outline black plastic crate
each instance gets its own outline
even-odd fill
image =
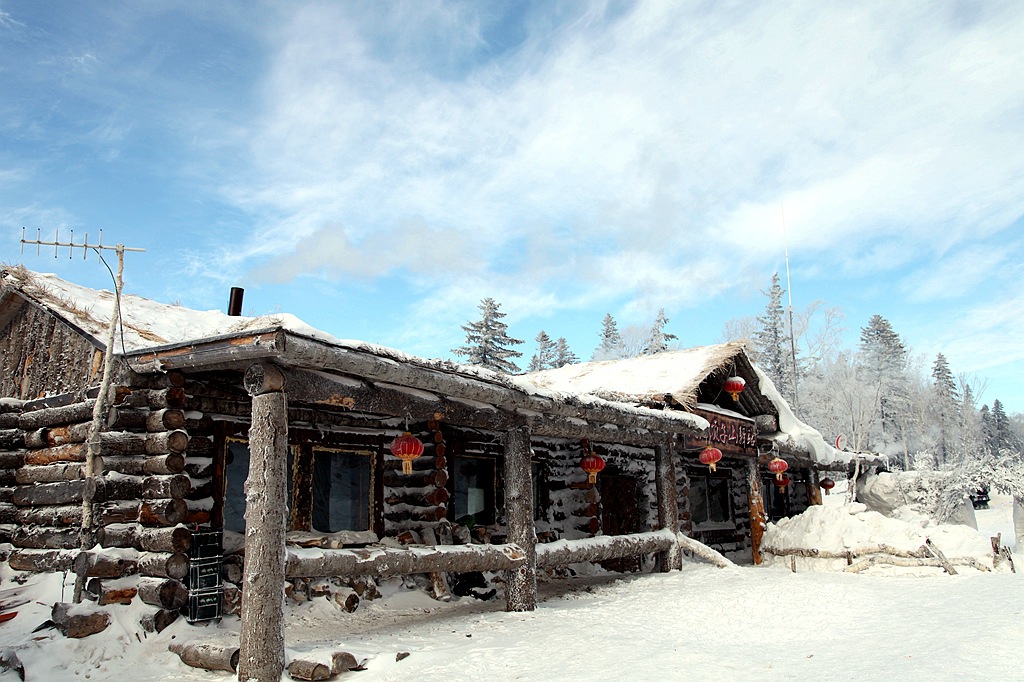
[[[218,557],[223,554],[222,547],[222,539],[223,531],[220,529],[212,529],[204,528],[194,530],[192,536],[192,542],[190,554],[190,558],[195,559]]]
[[[191,559],[189,567],[189,581],[188,585],[190,590],[197,591],[221,587],[222,556],[203,559]]]
[[[221,618],[222,612],[223,590],[219,587],[214,589],[189,592],[187,619],[189,623],[213,620]]]

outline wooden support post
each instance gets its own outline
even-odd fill
[[[810,505],[823,505],[820,483],[820,478],[818,472],[813,467],[809,467],[806,474],[808,498]]]
[[[240,646],[238,680],[279,680],[284,670],[285,655],[283,621],[285,565],[286,458],[288,453],[287,418],[287,400],[280,371],[271,365],[253,365],[246,373],[243,383],[252,397],[252,416],[249,434],[250,462],[249,475],[244,487],[247,503],[245,514],[246,524],[244,586],[242,593]]]
[[[667,440],[665,444],[655,446],[655,461],[656,473],[655,478],[659,528],[668,530],[675,534],[679,532],[679,523],[677,494],[675,470],[671,440]],[[659,553],[659,565],[661,572],[667,572],[671,570],[680,570],[682,565],[682,556],[681,549],[677,543],[668,549]]]
[[[757,463],[756,459],[752,458],[748,462],[747,478],[748,488],[748,499],[751,535],[751,548],[754,565],[760,565],[763,560],[760,549],[766,520]]]
[[[536,568],[536,535],[533,517],[533,495],[530,438],[529,430],[524,427],[516,427],[505,433],[504,443],[505,513],[508,529],[508,541],[521,547],[526,555],[526,561],[520,566],[506,573],[507,611],[534,611],[537,599]]]

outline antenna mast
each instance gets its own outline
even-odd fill
[[[788,311],[790,330],[790,344],[792,368],[793,409],[795,414],[799,415],[798,383],[795,344],[795,333],[793,319],[792,289],[790,277],[790,269],[788,249],[788,240],[784,210],[784,205],[780,201],[780,208],[783,230],[786,268],[787,282],[787,291],[789,308]]]
[[[96,252],[101,262],[109,268],[102,256],[102,251],[111,250],[117,252],[118,266],[115,279],[115,300],[108,331],[102,379],[93,408],[92,421],[88,430],[86,461],[84,476],[86,483],[83,489],[80,547],[83,552],[95,545],[95,534],[93,508],[94,479],[102,474],[97,465],[100,460],[100,433],[107,404],[112,372],[115,333],[120,320],[120,302],[123,283],[124,253],[128,251],[145,252],[140,248],[129,248],[121,244],[106,247],[102,243],[102,229],[97,244],[89,244],[87,232],[81,244],[75,242],[73,229],[67,242],[60,241],[58,228],[52,241],[41,241],[39,228],[36,240],[26,240],[24,227],[21,242],[23,254],[25,244],[36,245],[38,256],[42,246],[53,246],[55,259],[60,247],[67,247],[70,260],[75,249],[82,248],[83,260],[91,248]],[[76,578],[74,593],[75,604],[82,601],[86,576],[81,575]]]

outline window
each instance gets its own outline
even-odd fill
[[[248,477],[250,456],[248,443],[244,441],[228,440],[225,446],[225,473],[226,483],[224,499],[224,519],[223,526],[225,530],[241,533],[245,533],[245,521],[244,516],[246,504],[244,490],[244,485]]]
[[[321,532],[335,532],[344,530],[359,531],[372,530],[372,498],[373,462],[372,454],[367,452],[314,450],[313,457],[312,529]]]
[[[464,456],[454,456],[452,460],[454,485],[450,506],[453,520],[460,522],[470,522],[466,525],[490,524],[494,522],[495,496],[495,459],[491,458]]]
[[[223,519],[223,529],[241,533],[245,532],[245,519],[246,501],[244,487],[249,474],[250,462],[249,444],[246,440],[232,437],[225,441],[225,476],[226,480],[224,498]],[[287,483],[286,502],[286,509],[290,508],[292,475],[291,477],[293,455],[290,448],[286,460],[286,479]]]
[[[694,526],[732,525],[733,521],[731,507],[731,491],[730,480],[728,476],[713,476],[690,474],[689,497],[691,520]]]

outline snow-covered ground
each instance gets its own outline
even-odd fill
[[[344,674],[341,678],[366,681],[425,679],[510,680],[786,680],[807,679],[858,680],[1013,679],[1024,642],[1024,574],[964,572],[957,576],[914,576],[796,572],[784,568],[744,567],[724,570],[692,562],[680,572],[623,578],[593,577],[574,583],[577,589],[566,592],[567,582],[544,583],[546,598],[534,613],[505,614],[501,601],[440,604],[413,590],[400,590],[388,599],[363,604],[355,614],[346,614],[324,600],[289,607],[288,654],[329,662],[330,651],[346,650],[367,661],[365,671]],[[33,635],[30,631],[49,617],[49,604],[60,598],[60,577],[34,581],[33,602],[21,606],[17,618],[0,626],[0,647],[17,646],[30,680],[89,680],[186,681],[232,679],[232,675],[189,669],[167,650],[168,642],[234,636],[237,618],[200,628],[179,621],[160,634],[145,636],[134,624],[145,607],[124,607],[106,633],[83,640],[67,640],[50,629]],[[1001,532],[1007,544],[1013,537],[1009,499],[995,495],[990,510],[978,510],[979,529],[988,536]],[[1016,554],[1015,561],[1024,569],[1024,556]],[[17,679],[10,671],[0,679]]]

